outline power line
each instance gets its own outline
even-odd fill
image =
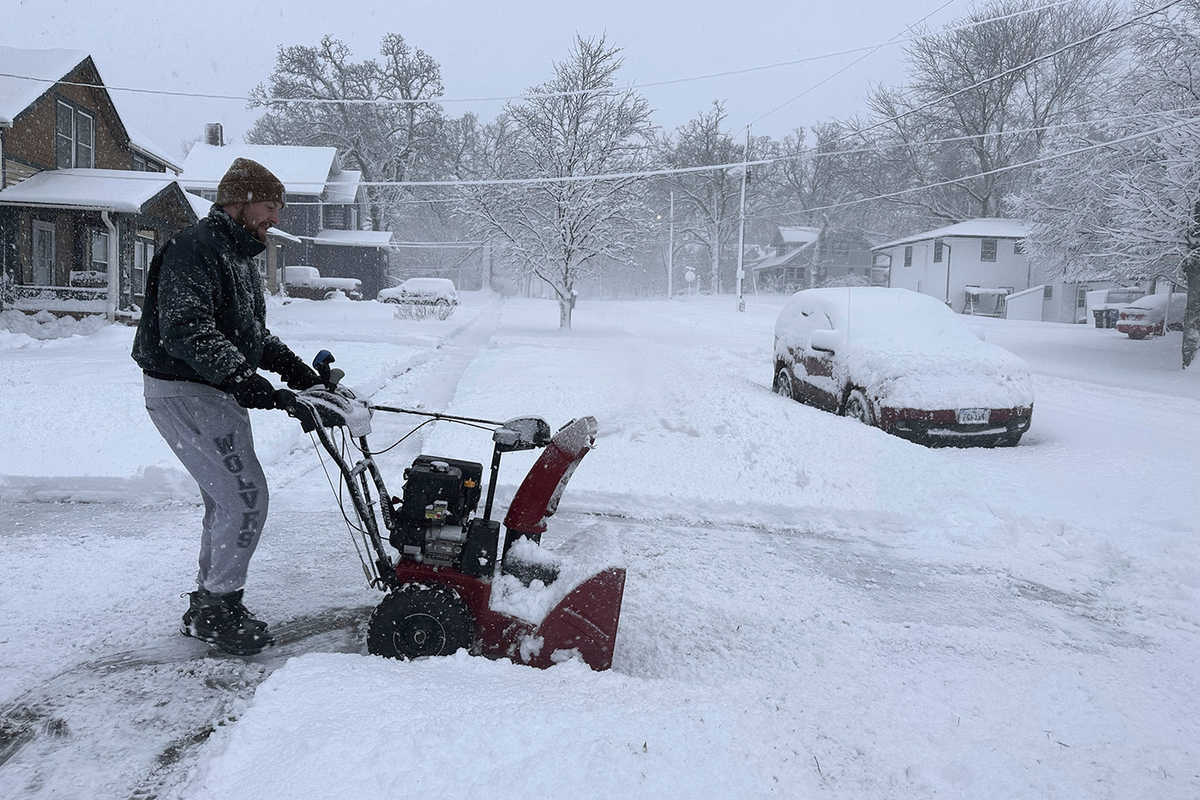
[[[889,199],[903,195],[963,182],[1049,162],[1058,159],[1111,147],[1128,142],[1150,137],[1188,125],[1200,123],[1200,117],[1191,117],[1174,124],[1132,134],[1112,140],[1052,154],[1023,162],[969,175],[896,191],[828,205],[795,210],[787,213],[792,214],[802,214],[837,209],[872,201]]]
[[[876,46],[850,63],[835,71],[790,99],[758,117],[745,125],[747,129],[753,125],[789,105],[824,84],[868,58],[876,52],[896,40],[906,32],[911,30],[916,25],[910,25],[903,31],[895,35],[885,43]],[[957,0],[947,0],[947,1],[914,24],[922,24],[931,17],[955,2]],[[1055,7],[1064,3],[1056,3],[1051,5],[1040,7],[1036,10]],[[1002,17],[995,20],[1006,19],[1009,17]],[[1064,0],[1069,3],[1074,0]]]
[[[368,105],[391,106],[478,103],[569,97],[589,94],[614,93],[714,79],[770,70],[866,52],[867,56],[885,46],[915,42],[942,33],[968,29],[1068,4],[1074,0],[1059,0],[1046,5],[944,29],[939,33],[899,39],[894,37],[886,42],[733,70],[598,89],[571,90],[482,97],[406,99],[402,98],[341,99],[266,97],[186,92],[65,81],[5,72],[0,72],[0,77],[59,85],[179,98],[236,101],[266,105],[285,104],[310,105]]]

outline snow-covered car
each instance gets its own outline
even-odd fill
[[[1163,328],[1168,310],[1168,297],[1170,318],[1167,322],[1167,330],[1182,330],[1187,297],[1186,293],[1161,293],[1146,296],[1132,303],[1121,310],[1116,327],[1119,332],[1127,334],[1131,339],[1142,339],[1149,335],[1161,335],[1165,332]]]
[[[1028,368],[1020,358],[997,346],[985,342],[956,314],[935,298],[903,289],[875,287],[810,289],[794,294],[782,308],[775,327],[773,391],[827,411],[851,417],[895,435],[930,446],[1015,446],[1030,426],[1033,403],[1032,384]]]
[[[444,278],[426,278],[411,278],[404,281],[398,286],[384,289],[377,294],[378,301],[391,303],[438,306],[456,306],[459,302],[457,290],[452,280]]]
[[[284,272],[284,290],[289,297],[319,300],[330,299],[340,292],[352,300],[362,300],[361,287],[361,280],[354,278],[322,277],[316,267],[304,265],[286,266]]]

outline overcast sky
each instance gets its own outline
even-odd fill
[[[384,0],[200,1],[0,0],[0,45],[37,48],[62,47],[90,52],[107,86],[244,96],[270,75],[279,45],[315,45],[325,33],[345,41],[357,60],[376,56],[383,33],[396,32],[440,62],[446,99],[512,96],[549,79],[553,63],[567,57],[575,36],[601,37],[623,49],[624,65],[617,80],[629,84],[657,83],[808,58],[886,42],[926,17],[934,28],[968,13],[969,0],[801,2],[794,0],[742,0],[697,2],[613,0],[579,3],[556,0],[468,0],[435,4]],[[860,112],[871,82],[897,83],[903,79],[902,47],[886,46],[833,78],[829,77],[863,55],[859,53],[737,75],[644,88],[657,125],[669,130],[679,126],[718,99],[727,101],[729,131],[737,134],[752,122],[754,133],[781,137],[797,126]],[[222,121],[228,140],[239,141],[255,118],[240,101],[160,97],[113,91],[129,124],[177,159],[182,156],[182,143],[201,134],[204,122]],[[456,117],[469,110],[490,121],[504,104],[446,102],[445,110]]]

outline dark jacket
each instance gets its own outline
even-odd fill
[[[172,237],[154,258],[148,270],[144,303],[132,350],[133,359],[147,372],[160,377],[198,381],[218,386],[246,365],[279,371],[276,366],[296,357],[265,325],[266,312],[261,279],[253,260],[266,247],[216,205],[207,217]]]

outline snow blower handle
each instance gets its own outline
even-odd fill
[[[298,400],[295,393],[287,389],[277,389],[274,395],[275,408],[283,410],[290,416],[298,420],[301,424],[304,433],[312,432],[317,426],[317,421],[312,408]]]
[[[331,352],[322,348],[314,358],[312,365],[326,386],[331,391],[335,390],[339,382],[346,375],[342,369],[331,369],[330,365],[336,360]]]

